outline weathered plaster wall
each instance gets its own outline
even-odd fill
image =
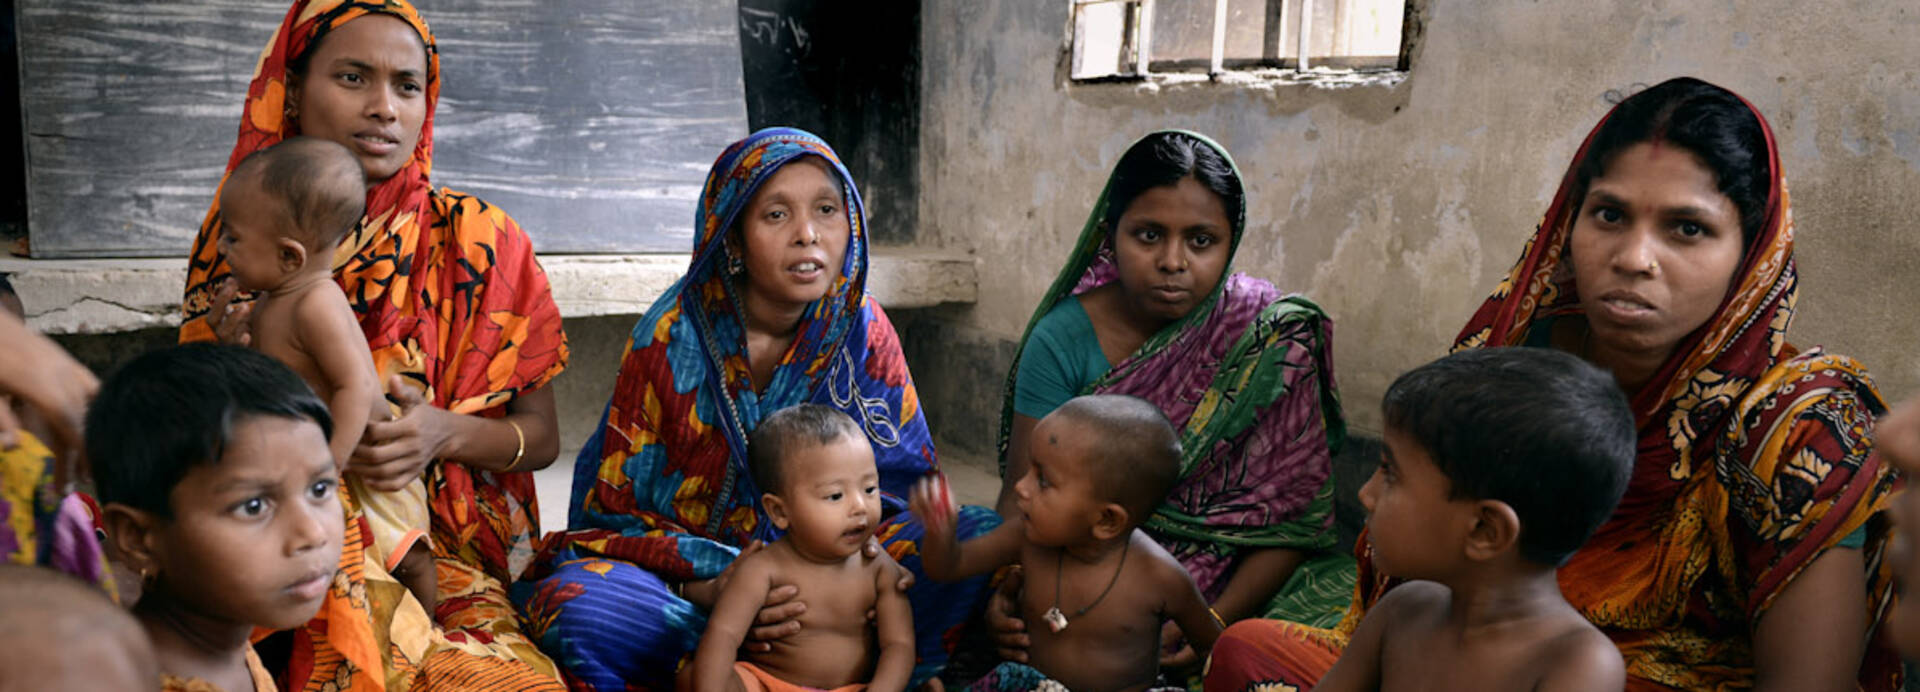
[[[1321,301],[1337,319],[1335,359],[1343,396],[1358,433],[1378,433],[1378,398],[1397,373],[1443,353],[1455,332],[1516,258],[1580,139],[1609,106],[1607,92],[1692,74],[1732,88],[1756,104],[1775,127],[1795,203],[1802,284],[1793,341],[1855,355],[1867,363],[1890,399],[1920,392],[1920,326],[1906,318],[1920,298],[1914,278],[1920,239],[1910,232],[1907,201],[1920,186],[1920,55],[1911,50],[1920,12],[1907,3],[1833,2],[1814,9],[1790,0],[1713,1],[1431,0],[1418,10],[1424,33],[1413,46],[1410,75],[1391,86],[1069,84],[1062,68],[1068,0],[927,0],[924,11],[920,241],[978,256],[979,301],[922,315],[909,331],[909,353],[947,457],[991,453],[1001,384],[1019,332],[1080,229],[1113,161],[1139,135],[1161,127],[1186,127],[1217,137],[1239,161],[1250,188],[1249,233],[1235,267]]]

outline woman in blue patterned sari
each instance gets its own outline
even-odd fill
[[[696,241],[690,269],[635,325],[604,420],[576,461],[568,530],[548,536],[534,572],[514,590],[532,638],[561,665],[577,689],[670,689],[676,669],[696,646],[723,571],[748,544],[776,537],[745,464],[746,436],[767,414],[806,401],[834,406],[859,421],[873,444],[887,515],[877,539],[902,566],[919,575],[918,522],[908,522],[904,499],[913,480],[937,468],[929,433],[894,330],[865,286],[868,264],[864,214],[857,189],[832,150],[811,133],[779,128],[760,131],[725,149],[709,173],[696,219]],[[920,579],[909,590],[917,633],[916,685],[938,673],[962,623],[985,601],[985,579],[946,584]],[[754,638],[770,641],[798,630],[794,617],[808,596],[787,586],[770,594]],[[991,510],[970,506],[962,512],[962,537],[986,531],[999,521]]]

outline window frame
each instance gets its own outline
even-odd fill
[[[1191,58],[1155,60],[1152,49],[1155,0],[1071,0],[1067,27],[1066,62],[1068,80],[1075,83],[1124,82],[1200,76],[1215,80],[1236,73],[1280,79],[1382,75],[1403,76],[1409,69],[1411,46],[1421,0],[1404,0],[1399,29],[1399,49],[1394,57],[1317,55],[1310,47],[1316,38],[1313,14],[1316,3],[1334,3],[1336,14],[1349,0],[1263,0],[1268,12],[1262,56],[1255,58],[1230,58],[1225,55],[1230,0],[1213,0],[1210,47],[1204,66]],[[1082,69],[1093,42],[1087,32],[1086,9],[1098,6],[1121,6],[1127,17],[1117,38],[1108,37],[1101,49],[1117,46],[1120,52],[1113,71],[1090,71]],[[1298,23],[1290,55],[1283,48],[1283,42],[1292,23]]]

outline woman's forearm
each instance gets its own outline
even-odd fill
[[[1239,620],[1262,615],[1266,606],[1306,558],[1306,553],[1290,548],[1265,548],[1245,552],[1229,578],[1226,587],[1212,605],[1214,610],[1226,624],[1230,624]]]
[[[448,413],[443,420],[447,427],[446,442],[438,457],[489,471],[505,471],[510,465],[513,471],[535,471],[551,466],[558,454],[558,435],[554,396],[550,387],[543,386],[520,394],[506,405],[508,414],[500,419]]]

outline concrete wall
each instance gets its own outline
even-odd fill
[[[1357,433],[1378,433],[1378,398],[1396,374],[1443,353],[1456,331],[1515,260],[1582,137],[1609,106],[1605,93],[1678,75],[1695,75],[1735,90],[1756,104],[1776,128],[1796,210],[1802,300],[1791,340],[1860,357],[1891,399],[1920,392],[1919,325],[1905,318],[1920,301],[1920,286],[1908,282],[1920,256],[1906,201],[1920,185],[1920,56],[1911,47],[1920,15],[1910,4],[1861,1],[1809,4],[1780,0],[1537,0],[1434,0],[1420,2],[1409,76],[1396,84],[1339,88],[1267,84],[1071,84],[1064,77],[1069,0],[927,0],[924,9],[920,243],[975,253],[981,270],[977,303],[923,313],[909,329],[909,354],[946,457],[990,454],[1004,373],[1023,325],[1069,249],[1113,163],[1134,138],[1159,127],[1186,127],[1217,137],[1239,161],[1249,186],[1249,234],[1235,267],[1320,301],[1335,316],[1336,372]]]

